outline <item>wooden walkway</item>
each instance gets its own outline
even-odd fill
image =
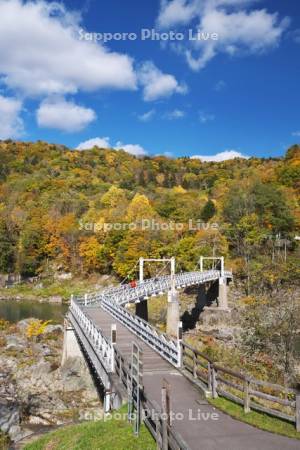
[[[171,394],[171,409],[174,414],[181,413],[184,420],[174,420],[172,425],[192,450],[285,450],[300,449],[300,441],[280,436],[260,430],[238,421],[223,413],[208,404],[200,390],[192,383],[178,370],[166,361],[162,357],[109,314],[99,307],[83,308],[84,312],[91,317],[95,324],[101,328],[105,336],[110,339],[111,324],[117,323],[117,349],[129,363],[131,358],[132,341],[136,341],[143,351],[143,379],[146,396],[150,400],[154,400],[161,406],[161,390],[163,379],[169,381]],[[211,418],[212,413],[217,414],[217,421]],[[200,415],[200,419],[196,418]]]

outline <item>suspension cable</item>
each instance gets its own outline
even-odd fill
[[[120,285],[123,285],[128,278],[129,280],[130,274],[130,273],[121,281]],[[136,267],[137,267],[138,263],[137,261],[133,267],[132,271],[129,272],[133,272]]]
[[[169,262],[166,262],[164,265],[158,272],[156,270],[155,277],[155,278],[159,277],[163,271],[168,266]]]

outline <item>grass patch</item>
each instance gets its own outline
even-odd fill
[[[8,436],[4,434],[4,433],[0,431],[0,450],[9,450],[10,445],[9,444],[9,440]]]
[[[70,299],[71,294],[82,295],[87,292],[99,289],[99,287],[96,282],[90,279],[79,279],[75,278],[70,280],[64,280],[42,279],[42,285],[36,284],[22,283],[8,288],[0,288],[0,296],[7,299],[14,298],[27,299],[32,300],[47,299],[52,296],[61,296],[64,302]],[[109,279],[103,283],[102,282],[103,288],[111,283],[111,279]]]
[[[25,446],[24,450],[110,450],[155,450],[156,446],[151,435],[144,425],[142,425],[139,437],[134,437],[132,426],[125,418],[127,407],[124,407],[117,412],[122,414],[122,420],[114,413],[112,419],[104,421],[91,422],[64,427],[54,432],[47,434],[36,441]]]
[[[260,412],[252,411],[246,414],[244,412],[243,407],[229,400],[222,397],[215,399],[207,399],[211,404],[222,411],[239,420],[266,431],[272,432],[278,434],[292,438],[300,439],[300,433],[297,432],[294,424],[285,421],[268,415]]]
[[[78,295],[82,294],[88,290],[88,284],[82,283],[74,283],[73,285],[69,282],[62,283],[60,282],[55,282],[48,286],[38,287],[33,285],[27,284],[22,284],[11,287],[8,289],[0,289],[0,294],[2,298],[16,298],[20,297],[23,299],[39,299],[43,298],[46,299],[52,296],[61,296],[65,302],[67,300],[70,298],[71,293]]]

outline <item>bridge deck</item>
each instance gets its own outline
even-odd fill
[[[183,413],[184,420],[174,420],[173,426],[189,446],[191,450],[270,450],[294,449],[300,450],[300,441],[287,438],[259,430],[236,420],[212,407],[197,388],[175,368],[167,362],[156,352],[100,307],[94,307],[84,308],[85,313],[92,318],[93,322],[102,329],[103,333],[110,339],[111,324],[117,323],[117,348],[126,360],[130,362],[132,341],[136,341],[143,351],[144,386],[147,397],[161,405],[161,390],[163,378],[170,382],[171,395],[171,410],[175,413]],[[218,420],[205,419],[205,413],[218,413]],[[200,420],[190,420],[196,418],[199,411],[203,414]]]

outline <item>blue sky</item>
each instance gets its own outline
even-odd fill
[[[60,3],[42,1],[0,0],[0,139],[46,140],[84,149],[93,144],[123,148],[133,154],[169,154],[175,156],[203,156],[221,159],[233,156],[237,153],[250,156],[281,156],[292,143],[300,142],[300,57],[300,4],[294,0],[155,0],[148,1],[122,0],[66,0]],[[133,33],[134,39],[117,40],[116,34],[107,44],[91,33]],[[141,39],[141,29],[154,29],[161,39]],[[208,40],[191,41],[188,37],[189,29],[194,37],[199,29]],[[174,40],[162,41],[160,33],[182,33]]]

